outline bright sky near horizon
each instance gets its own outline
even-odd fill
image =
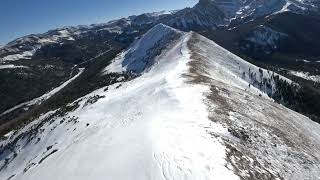
[[[166,10],[171,10],[180,9],[186,7],[192,7],[199,0],[118,0],[114,1],[110,0],[0,0],[0,46],[19,37],[33,33],[42,33],[55,28],[66,26],[79,25],[83,25],[106,22],[110,20],[131,15],[139,14],[147,12],[152,12]]]

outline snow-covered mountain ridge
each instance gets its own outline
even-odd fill
[[[193,32],[188,33],[179,31],[161,24],[150,30],[113,61],[102,73],[108,73],[119,71],[133,71],[137,75],[133,80],[116,83],[93,92],[68,105],[73,109],[62,114],[59,109],[48,112],[23,128],[9,133],[6,140],[1,141],[0,179],[78,179],[137,179],[141,180],[198,179],[315,179],[319,177],[320,126],[309,119],[274,102],[265,96],[259,97],[263,92],[253,86],[249,87],[251,76],[243,73],[248,71],[258,73],[262,71],[262,76],[266,78],[272,73],[250,64],[229,52],[208,39]],[[129,68],[127,62],[135,62],[139,67]],[[139,56],[147,53],[152,55],[145,59]],[[162,42],[166,46],[154,46]],[[155,31],[158,36],[152,36]],[[257,76],[257,82],[261,76]]]
[[[236,78],[233,83],[245,89],[252,90],[258,93],[258,94],[262,92],[270,96],[277,91],[276,83],[276,79],[280,79],[290,84],[294,83],[290,80],[271,71],[253,65],[231,53],[215,43],[211,44],[204,44],[202,49],[197,52],[203,52],[203,56],[209,56],[212,54],[215,58],[214,65],[211,64],[212,67],[207,69],[216,69],[211,76],[220,77],[223,73],[230,72],[222,76],[220,80],[223,81]],[[105,69],[106,72],[121,72],[126,71],[138,74],[149,69],[153,64],[157,63],[157,55],[170,46],[170,42],[182,35],[181,32],[168,26],[163,24],[159,24],[154,27],[138,40],[129,47],[128,50],[122,53],[114,60],[112,64]],[[260,90],[253,90],[257,88]],[[214,50],[218,48],[218,51]]]
[[[113,63],[110,68],[113,69],[113,72],[119,72],[126,71],[138,74],[142,73],[147,68],[152,66],[156,62],[152,62],[157,55],[161,54],[161,51],[169,46],[171,42],[178,38],[183,33],[163,24],[159,24],[154,27],[150,30],[144,35],[130,46],[127,51],[122,53],[121,55],[116,58],[117,63]]]

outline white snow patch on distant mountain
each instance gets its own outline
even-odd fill
[[[39,43],[43,45],[54,43],[56,43],[58,42],[50,38],[41,38],[40,40],[39,38]]]
[[[276,31],[266,26],[262,25],[260,25],[247,39],[247,40],[259,45],[264,46],[268,46],[273,48],[271,49],[277,49],[277,42],[281,39],[287,37],[287,35],[283,33]]]
[[[22,59],[31,59],[31,58],[36,51],[38,49],[34,49],[34,50],[22,52],[23,53],[17,54],[9,55],[2,58],[0,58],[0,59],[2,62],[5,61],[14,61]]]
[[[75,38],[71,37],[71,35],[69,31],[65,30],[61,30],[57,32],[59,32],[59,35],[55,35],[53,36],[53,40],[58,41],[56,40],[62,39],[66,39],[70,41],[73,41],[74,39]]]
[[[145,14],[153,17],[157,17],[158,16],[172,14],[178,10],[172,11],[168,11],[164,10],[164,11],[155,12],[151,13],[147,13]]]
[[[26,66],[18,66],[11,64],[8,64],[4,65],[0,65],[0,70],[3,69],[9,69],[22,68],[29,68]]]
[[[107,31],[111,33],[114,33],[119,34],[123,33],[123,29],[121,27],[117,26],[110,26],[112,27],[107,27],[100,30],[98,31]]]
[[[282,7],[282,9],[272,14],[277,14],[285,12],[290,11],[289,7],[293,4],[292,3],[288,1],[289,2],[285,2],[287,3]]]
[[[297,71],[289,71],[289,73],[295,76],[300,77],[304,79],[309,80],[320,83],[320,75],[309,75],[311,74],[307,72]]]

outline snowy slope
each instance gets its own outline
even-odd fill
[[[262,92],[255,88],[248,88],[248,78],[241,78],[241,68],[251,68],[256,71],[258,68],[233,55],[211,41],[194,33],[183,33],[161,24],[149,31],[126,50],[105,69],[104,73],[130,70],[125,62],[129,61],[141,65],[136,72],[137,77],[129,81],[112,85],[93,92],[68,105],[74,110],[65,113],[58,109],[44,114],[23,128],[7,134],[8,139],[1,141],[0,166],[0,179],[21,179],[25,180],[50,179],[110,179],[125,180],[137,179],[142,180],[197,179],[239,179],[243,178],[260,179],[314,179],[319,176],[320,140],[320,126],[309,119],[282,106],[276,104],[270,99],[257,96]],[[147,51],[159,50],[153,46],[158,42],[165,42],[166,46],[160,46],[160,52],[155,56],[149,56],[146,60],[139,56]]]
[[[205,58],[206,66],[207,66],[206,70],[208,74],[218,80],[223,81],[227,81],[237,87],[259,94],[264,94],[270,96],[277,91],[277,87],[275,81],[278,78],[291,84],[295,84],[291,80],[271,71],[258,67],[240,58],[213,42],[202,36],[198,37],[201,44],[201,48],[196,48],[197,55]],[[211,60],[214,59],[214,61]]]
[[[142,72],[147,68],[152,66],[154,62],[153,62],[155,57],[160,54],[162,50],[168,46],[171,42],[179,37],[183,33],[163,24],[159,24],[154,27],[150,30],[144,35],[130,46],[127,51],[123,53],[114,60],[115,62],[110,67],[106,68],[106,71],[111,68],[113,72],[119,72],[126,71],[136,73],[138,74]]]

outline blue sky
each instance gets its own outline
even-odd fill
[[[89,24],[103,22],[117,18],[145,12],[151,12],[165,10],[171,10],[184,8],[193,6],[198,0],[0,0],[0,46],[18,37],[33,33],[39,33],[46,32],[47,30],[65,26],[74,25]]]

